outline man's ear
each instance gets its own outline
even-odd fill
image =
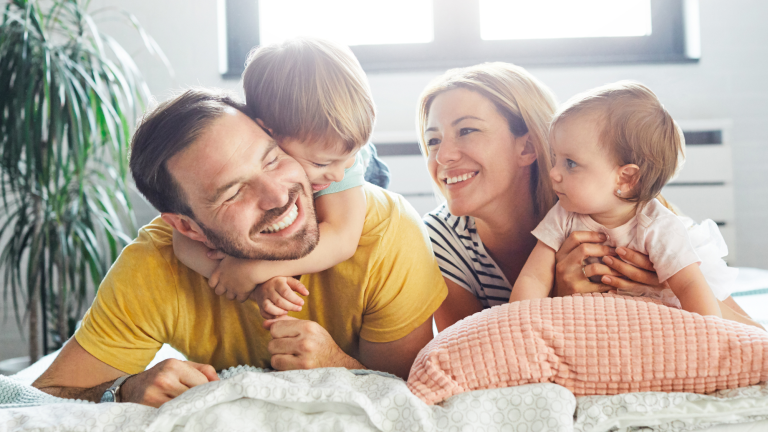
[[[621,191],[621,195],[625,197],[630,196],[630,193],[638,183],[640,167],[634,164],[626,164],[618,168],[617,177],[617,188]]]
[[[262,119],[259,118],[255,119],[255,120],[260,127],[265,131],[266,131],[269,136],[272,137],[274,136],[273,133],[272,129],[266,127]]]
[[[186,216],[174,213],[161,213],[161,218],[177,231],[193,240],[207,244],[208,240],[199,225],[192,219]]]
[[[520,146],[519,151],[520,151],[519,166],[523,167],[528,166],[535,162],[537,160],[537,156],[535,146],[529,133],[526,134],[515,139],[516,145]]]

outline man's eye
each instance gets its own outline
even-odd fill
[[[267,167],[268,166],[272,165],[278,161],[278,156],[275,156],[272,160],[267,163]]]
[[[566,162],[566,167],[569,169],[575,168],[577,165],[577,163],[576,163],[570,159],[566,159],[565,164]]]
[[[230,202],[232,201],[239,196],[240,190],[239,188],[235,193],[234,195],[233,195],[224,202]]]

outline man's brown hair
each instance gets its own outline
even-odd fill
[[[631,193],[621,199],[631,202],[646,203],[657,197],[666,183],[674,176],[684,159],[684,138],[682,132],[654,93],[648,88],[640,83],[629,81],[621,81],[593,89],[575,96],[566,102],[555,115],[550,130],[554,131],[558,124],[566,119],[585,114],[596,115],[601,131],[599,135],[599,145],[611,152],[618,165],[634,164],[639,167]]]
[[[372,132],[375,119],[375,109],[367,79],[359,63],[349,48],[324,40],[304,37],[259,47],[250,53],[243,76],[243,86],[247,105],[254,118],[261,119],[277,140],[288,138],[328,145],[340,143],[344,151],[350,152],[359,148],[367,143]]]
[[[175,213],[195,218],[180,186],[171,175],[167,167],[168,160],[194,143],[211,123],[229,109],[236,109],[248,115],[247,107],[228,94],[222,91],[195,88],[187,90],[175,97],[158,105],[155,109],[144,115],[132,139],[129,166],[137,188],[156,209],[163,213]]]

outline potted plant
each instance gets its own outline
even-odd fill
[[[5,5],[0,26],[0,199],[0,261],[4,301],[12,303],[20,330],[25,319],[29,326],[29,356],[32,363],[50,348],[57,348],[70,337],[92,294],[123,247],[134,236],[135,224],[128,194],[127,156],[132,129],[149,96],[148,88],[132,58],[115,39],[101,32],[96,23],[98,18],[117,14],[137,29],[146,47],[167,62],[155,43],[144,31],[132,15],[113,8],[88,13],[88,0],[12,0]]]

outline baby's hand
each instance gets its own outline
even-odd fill
[[[270,320],[287,314],[288,311],[301,311],[304,300],[298,296],[295,292],[300,293],[305,296],[310,294],[304,285],[296,279],[289,277],[275,277],[260,285],[250,294],[250,298],[258,303],[261,315],[265,319]]]
[[[211,275],[208,281],[210,287],[213,288],[217,295],[224,295],[230,300],[236,300],[243,303],[255,289],[258,283],[264,282],[255,277],[258,273],[257,265],[260,262],[256,261],[238,259],[224,254],[223,257]],[[212,251],[209,255],[209,258],[213,254],[217,259],[220,253],[217,251]]]

